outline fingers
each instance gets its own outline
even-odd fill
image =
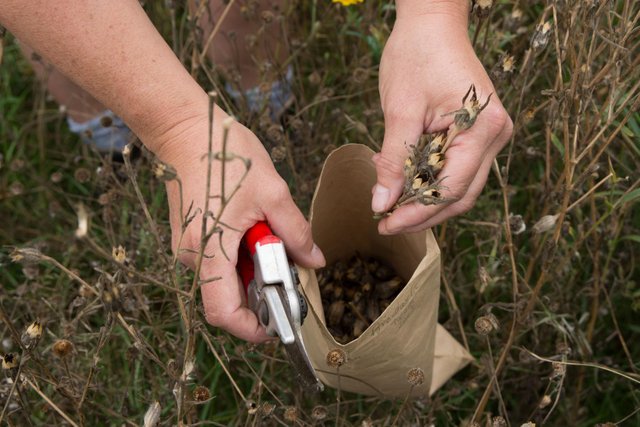
[[[259,343],[270,339],[265,330],[258,322],[256,315],[244,305],[246,300],[244,287],[240,282],[235,267],[235,262],[219,259],[225,256],[219,253],[214,259],[203,267],[200,277],[202,281],[206,283],[201,286],[201,292],[206,320],[212,325],[226,330],[237,337],[253,343]],[[219,280],[209,281],[217,277]]]
[[[404,182],[403,168],[404,162],[408,155],[407,147],[417,141],[424,129],[424,117],[422,113],[407,115],[406,111],[411,110],[403,106],[399,109],[393,109],[385,111],[385,134],[382,148],[380,153],[374,155],[373,160],[376,167],[377,182],[372,191],[372,211],[377,212],[383,212],[389,209],[397,200],[401,194]]]
[[[285,183],[276,191],[271,207],[266,213],[267,220],[275,234],[282,239],[287,250],[287,254],[297,263],[305,267],[312,268],[319,268],[325,265],[325,259],[321,251],[318,246],[314,244],[311,231],[311,227],[293,201]]]
[[[474,127],[459,135],[454,141],[446,154],[446,163],[439,176],[446,177],[442,183],[444,187],[441,192],[446,199],[452,199],[453,203],[427,206],[420,205],[416,203],[400,208],[389,217],[379,222],[379,230],[381,234],[393,234],[401,232],[415,231],[430,227],[452,216],[461,214],[471,209],[485,182],[493,160],[511,135],[512,123],[502,108],[498,106],[484,116],[481,115]]]

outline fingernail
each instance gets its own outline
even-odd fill
[[[321,267],[326,265],[326,261],[322,252],[320,248],[315,244],[314,243],[311,253],[311,255],[314,261],[314,263]]]
[[[386,210],[389,198],[390,192],[386,187],[379,185],[381,184],[376,184],[374,188],[373,196],[372,201],[372,208],[373,212],[383,212]]]

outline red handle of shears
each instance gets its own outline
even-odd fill
[[[239,252],[237,267],[246,291],[250,282],[254,277],[254,264],[253,257],[256,252],[256,246],[272,243],[280,243],[281,241],[278,237],[274,235],[272,231],[266,222],[260,221],[250,228],[243,237]]]

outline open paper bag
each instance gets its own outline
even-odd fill
[[[314,270],[298,268],[303,290],[309,303],[309,313],[302,327],[303,338],[312,363],[321,379],[326,385],[346,391],[388,397],[423,396],[434,393],[448,379],[472,360],[467,351],[437,322],[440,276],[440,251],[431,231],[382,237],[377,230],[377,221],[373,219],[371,209],[371,189],[377,179],[372,159],[373,151],[363,145],[349,144],[337,149],[329,155],[324,165],[312,204],[311,223],[314,240],[322,250],[329,264],[358,253],[364,256],[372,256],[391,264],[400,276],[409,282],[402,291],[376,321],[372,323],[360,337],[344,345],[337,343],[326,328],[320,292]],[[329,367],[326,360],[327,354],[334,349],[343,350],[347,361],[340,367]],[[419,368],[425,375],[421,384],[412,386],[407,379],[408,370]]]

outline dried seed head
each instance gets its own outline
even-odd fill
[[[549,41],[552,30],[551,22],[547,21],[542,23],[538,24],[534,33],[531,40],[531,45],[534,51],[539,51],[545,48]]]
[[[308,76],[308,80],[310,84],[316,86],[320,84],[322,82],[322,78],[319,72],[318,71],[314,71]]]
[[[473,5],[472,11],[480,18],[486,18],[489,14],[493,5],[493,0],[474,0]]]
[[[513,235],[517,235],[523,233],[526,229],[526,225],[521,215],[515,215],[511,214],[509,218],[509,225],[511,232]]]
[[[548,395],[544,395],[541,400],[538,406],[541,410],[542,409],[548,406],[552,401],[551,397]]]
[[[327,353],[326,360],[327,365],[332,368],[337,368],[345,364],[347,360],[345,352],[341,349],[333,349]]]
[[[43,331],[43,327],[39,321],[35,321],[29,325],[23,333],[21,337],[21,341],[24,347],[28,350],[35,348],[39,341],[42,335]]]
[[[553,371],[551,376],[551,380],[552,379],[564,376],[566,372],[566,365],[562,363],[558,362],[553,362],[552,365]]]
[[[555,225],[559,216],[559,213],[554,215],[546,215],[541,218],[538,222],[536,222],[532,228],[532,231],[537,234],[543,233],[548,231],[552,229]]]
[[[2,369],[5,370],[12,370],[17,368],[19,363],[19,357],[17,354],[11,353],[6,353],[2,358]]]
[[[508,78],[512,75],[515,70],[515,59],[513,55],[504,54],[491,70],[492,77],[496,80],[503,80]]]
[[[279,124],[273,124],[268,127],[268,128],[266,132],[267,137],[272,141],[276,143],[282,143],[284,140],[284,132],[282,126]]]
[[[54,355],[60,358],[65,358],[70,355],[73,350],[73,344],[68,340],[64,339],[60,339],[55,342],[52,348]]]
[[[268,402],[263,402],[260,407],[260,411],[263,417],[270,417],[273,413],[275,410],[276,406],[272,403]]]
[[[361,421],[361,427],[373,427],[373,421],[371,420],[372,419],[368,417]]]
[[[468,91],[462,99],[462,108],[453,112],[445,114],[445,116],[450,115],[454,115],[454,133],[469,129],[475,122],[481,111],[487,106],[490,101],[492,94],[489,94],[485,103],[481,105],[478,99],[476,89],[474,84],[472,84]],[[446,151],[446,143],[442,150]]]
[[[56,184],[61,182],[63,178],[63,174],[61,172],[57,171],[55,172],[53,172],[50,176],[50,180],[51,182]]]
[[[144,416],[144,427],[157,427],[160,421],[161,410],[161,406],[158,401],[156,401],[150,405]]]
[[[261,14],[261,18],[264,23],[267,24],[271,23],[274,20],[275,16],[273,12],[269,10],[264,10]]]
[[[481,335],[485,336],[489,334],[493,331],[499,329],[499,323],[496,317],[491,313],[480,317],[476,319],[475,324],[475,330]]]
[[[324,406],[319,406],[321,405],[313,407],[311,414],[312,418],[317,421],[324,420],[327,416],[328,415],[328,411],[326,407]]]
[[[285,420],[293,423],[297,421],[297,417],[298,413],[297,408],[292,406],[289,406],[285,408],[283,416]]]
[[[507,424],[505,419],[501,416],[496,416],[492,418],[492,422],[491,427],[507,427]]]
[[[210,392],[208,388],[204,386],[201,385],[196,387],[193,391],[193,400],[197,402],[204,402],[210,399]]]
[[[91,173],[88,169],[84,168],[79,168],[75,170],[74,175],[75,180],[79,182],[80,183],[85,183],[89,181],[91,177]]]
[[[156,178],[164,182],[174,180],[177,176],[177,172],[172,166],[157,160],[153,164],[153,173]]]
[[[407,382],[412,386],[419,386],[423,384],[425,379],[424,371],[420,368],[411,368],[407,373]]]
[[[283,145],[276,145],[271,149],[270,154],[271,158],[274,163],[278,163],[284,161],[287,157],[287,151],[285,146]]]
[[[560,341],[556,343],[556,351],[558,354],[565,355],[570,355],[572,351],[571,347],[567,344],[564,342]]]
[[[126,252],[124,248],[120,245],[117,247],[113,247],[112,250],[112,257],[117,263],[122,264],[125,262],[126,258]]]
[[[249,399],[245,401],[245,406],[247,409],[249,415],[254,415],[258,410],[258,406],[253,399]]]
[[[41,260],[43,256],[41,252],[34,248],[16,248],[11,252],[10,257],[13,262],[24,264],[31,264],[36,263]]]
[[[536,424],[534,422],[528,421],[530,422],[527,422],[521,425],[521,427],[536,427]]]

